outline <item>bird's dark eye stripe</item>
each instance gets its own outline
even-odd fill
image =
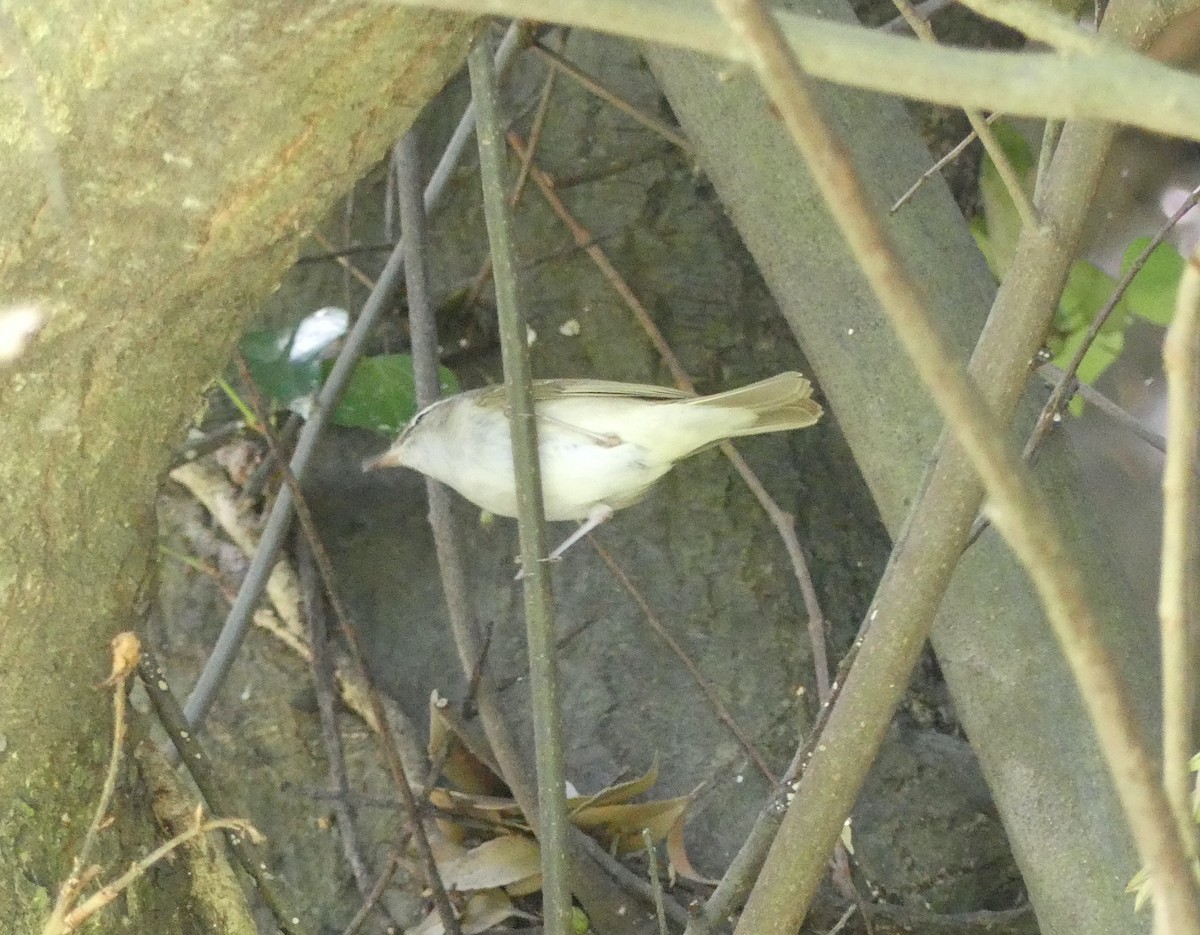
[[[415,429],[426,417],[431,411],[443,403],[449,398],[437,400],[416,413],[405,428],[402,431],[397,441],[402,439],[412,433]]]

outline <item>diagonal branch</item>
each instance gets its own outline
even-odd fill
[[[992,520],[1021,559],[1036,587],[1084,697],[1137,844],[1156,881],[1157,904],[1172,931],[1200,932],[1200,899],[1124,682],[1099,638],[1099,623],[1086,598],[1082,577],[1027,470],[1005,442],[1005,432],[929,321],[922,291],[897,259],[897,253],[874,205],[869,200],[841,142],[816,105],[807,75],[802,71],[772,17],[754,0],[716,0],[717,6],[746,45],[748,55],[821,190],[863,272],[916,367],[990,495]],[[815,851],[823,858],[827,850],[806,834],[803,789],[816,780],[815,758],[803,780],[736,931],[741,932],[793,931],[802,919],[817,878],[816,868],[797,873],[800,860],[812,865]],[[803,897],[797,898],[796,875],[805,876]],[[820,844],[833,845],[824,828]]]

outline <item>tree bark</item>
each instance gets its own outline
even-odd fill
[[[0,165],[0,331],[11,332],[20,314],[40,327],[19,358],[0,362],[0,403],[6,439],[0,457],[0,634],[6,664],[0,684],[0,900],[9,932],[38,931],[88,822],[107,758],[110,734],[108,693],[95,687],[107,674],[107,645],[113,633],[133,625],[152,593],[155,495],[171,449],[248,318],[279,281],[307,231],[411,123],[420,109],[462,62],[472,30],[468,19],[389,6],[311,2],[97,4],[71,0],[11,4],[0,15],[0,53],[8,79],[0,89],[0,131],[7,144]],[[114,808],[116,825],[104,834],[104,867],[122,867],[154,835],[137,789],[127,789]],[[167,886],[124,904],[136,931],[178,931],[188,924]]]

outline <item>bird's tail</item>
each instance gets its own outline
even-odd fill
[[[680,403],[691,406],[749,410],[757,415],[755,422],[735,432],[733,437],[804,428],[817,422],[823,412],[822,407],[811,398],[812,388],[810,381],[798,372],[785,372],[747,386],[708,396],[698,397]]]

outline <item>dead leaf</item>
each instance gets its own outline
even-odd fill
[[[463,793],[443,788],[436,788],[430,791],[429,800],[432,805],[444,814],[471,819],[500,828],[529,832],[529,828],[519,808],[512,799]]]
[[[542,884],[542,876],[540,872],[505,887],[504,890],[509,896],[516,898],[538,892],[541,888]]]
[[[634,798],[647,792],[656,784],[658,776],[657,757],[649,770],[639,778],[610,786],[592,795],[572,798],[568,799],[568,810],[572,813],[583,808],[627,802]]]
[[[474,895],[469,899],[462,916],[462,930],[465,935],[478,935],[515,916],[535,922],[536,917],[517,909],[502,890],[488,890]]]
[[[680,820],[692,797],[686,796],[652,802],[598,806],[582,809],[572,816],[572,822],[610,849],[614,847],[621,854],[643,849],[642,829],[648,829],[656,842],[666,837],[676,822]]]
[[[523,835],[506,834],[488,841],[439,866],[440,875],[447,890],[472,891],[502,887],[528,880],[531,876],[540,875],[540,857],[537,841]]]
[[[719,880],[705,877],[698,872],[691,863],[687,853],[684,838],[684,821],[677,821],[668,834],[666,841],[668,859],[673,872],[684,878],[704,885],[715,886],[719,885]]]
[[[520,918],[536,922],[535,917],[516,908],[503,890],[493,889],[474,894],[467,902],[460,916],[460,928],[464,935],[479,935],[512,918]],[[434,908],[418,925],[406,930],[406,935],[444,935],[445,930],[439,915]]]
[[[498,765],[493,760],[485,740],[462,724],[457,714],[436,692],[431,694],[429,714],[429,741],[428,750],[431,761],[435,761],[442,749],[446,750],[441,773],[454,788],[467,793],[495,796],[502,796],[509,792],[501,776]]]

